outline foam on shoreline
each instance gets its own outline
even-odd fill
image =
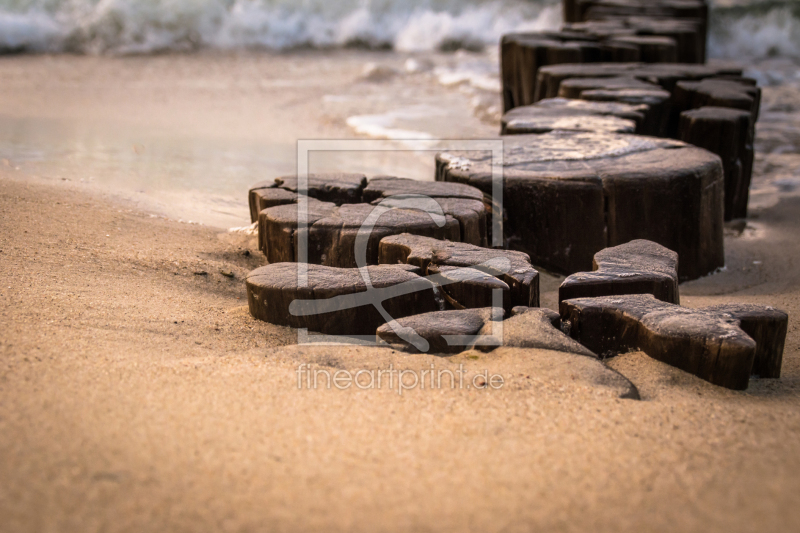
[[[514,31],[529,31],[558,28],[561,22],[561,4],[556,0],[340,0],[333,2],[321,0],[112,0],[0,0],[0,52],[32,52],[104,54],[140,54],[208,49],[269,49],[352,47],[392,49],[402,52],[482,48],[495,45],[502,34]],[[724,58],[761,57],[779,55],[800,57],[800,4],[786,0],[757,1],[714,0],[712,4],[710,43],[711,56]]]

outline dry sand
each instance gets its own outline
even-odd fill
[[[467,353],[452,357],[410,356],[379,348],[296,347],[294,331],[253,320],[247,312],[242,276],[263,262],[251,237],[151,216],[123,198],[78,188],[74,182],[35,179],[0,165],[0,528],[1,532],[234,531],[793,531],[800,527],[800,281],[800,198],[788,198],[757,211],[749,227],[726,236],[727,271],[682,286],[682,304],[692,306],[734,301],[770,304],[789,312],[790,322],[781,380],[754,380],[746,392],[725,391],[635,352],[609,362],[636,385],[644,400],[622,400],[564,366],[552,365],[554,351]],[[296,370],[302,362],[321,369],[454,368],[462,364],[472,373],[487,369],[506,378],[501,389],[379,390],[298,390]],[[554,306],[559,278],[544,276],[543,305]]]

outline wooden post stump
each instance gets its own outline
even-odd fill
[[[384,237],[406,232],[481,246],[487,243],[487,209],[482,192],[472,186],[450,183],[423,182],[393,177],[376,177],[368,183],[363,175],[317,175],[310,177],[307,198],[298,193],[296,178],[280,178],[272,182],[258,184],[250,190],[251,209],[258,209],[259,246],[271,263],[300,261],[300,239],[305,238],[308,245],[306,261],[310,263],[344,268],[357,266],[355,245],[357,236],[369,226],[371,230],[366,233],[366,264],[378,264],[378,243]],[[301,211],[299,201],[303,197],[306,201],[306,211]],[[308,226],[301,231],[299,225],[303,218]]]
[[[518,107],[503,115],[501,122],[501,134],[545,133],[554,130],[587,131],[621,133],[635,133],[640,132],[649,109],[646,105],[635,105],[612,102],[593,102],[585,100],[556,98],[542,100],[533,105]]]
[[[673,38],[661,36],[651,36],[633,35],[615,37],[609,42],[616,43],[622,43],[632,45],[638,47],[640,51],[640,61],[647,63],[673,63],[678,62],[678,47],[676,42]]]
[[[756,370],[772,376],[779,375],[787,315],[772,308],[736,304],[699,309],[689,309],[657,300],[651,295],[626,295],[618,296],[566,300],[560,303],[561,319],[569,323],[569,335],[597,354],[609,356],[633,350],[641,350],[651,357],[693,374],[716,385],[737,390],[746,390],[751,375]]]
[[[679,305],[678,270],[678,254],[655,243],[644,240],[635,240],[628,243],[600,251],[594,257],[592,272],[581,272],[567,277],[559,288],[559,302],[568,299],[635,294],[650,294],[662,301]]]
[[[599,102],[616,102],[645,107],[644,114],[644,119],[640,125],[637,133],[665,138],[669,121],[669,108],[670,93],[661,89],[594,89],[581,92],[580,99]]]
[[[438,306],[433,284],[419,275],[418,268],[406,265],[389,265],[371,266],[367,268],[372,292],[368,292],[367,285],[359,269],[344,269],[313,265],[303,265],[306,272],[305,283],[301,283],[297,263],[278,263],[255,269],[246,278],[249,308],[253,317],[270,323],[298,328],[306,328],[315,332],[334,335],[374,335],[376,329],[386,321],[372,302],[380,301],[390,316],[397,318],[437,310]]]
[[[724,215],[726,221],[747,217],[747,212],[754,154],[752,116],[750,111],[718,107],[703,107],[681,113],[678,131],[678,136],[681,140],[706,149],[721,157],[725,179],[725,206]]]
[[[503,306],[508,311],[517,306],[539,307],[539,273],[531,266],[529,255],[516,251],[484,248],[465,243],[450,242],[409,234],[401,234],[382,239],[379,248],[379,264],[410,264],[418,267],[425,273],[432,272],[441,273],[453,268],[469,268],[473,267],[502,281],[507,291],[504,295]],[[484,282],[483,287],[489,291],[501,286]],[[464,307],[470,307],[458,297],[451,295],[454,301]],[[443,290],[449,290],[447,286],[442,285]]]
[[[722,232],[724,183],[720,158],[706,151],[678,141],[619,134],[552,132],[547,134],[505,136],[503,214],[506,246],[529,253],[533,264],[566,274],[590,270],[594,254],[605,248],[638,239],[650,240],[677,252],[680,256],[679,275],[682,280],[694,279],[712,272],[724,264]],[[471,184],[490,195],[492,189],[490,157],[441,153],[437,157],[437,180]]]

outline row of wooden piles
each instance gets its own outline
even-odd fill
[[[595,119],[595,124],[582,125],[590,130],[627,132],[681,140],[706,149],[721,157],[725,175],[725,220],[746,217],[753,162],[753,145],[760,101],[760,91],[753,80],[743,77],[740,68],[705,64],[709,6],[703,0],[563,0],[564,24],[559,31],[506,34],[501,41],[501,69],[504,109],[503,134],[548,132],[546,115],[559,118],[563,130],[564,116],[613,115],[607,106],[582,106],[552,99],[557,98],[632,105],[638,108],[634,126]],[[629,120],[630,108],[625,108],[616,112]],[[581,129],[579,124],[566,129]],[[507,127],[511,121],[518,126]]]

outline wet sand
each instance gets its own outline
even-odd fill
[[[399,354],[387,348],[297,347],[295,331],[253,320],[247,312],[243,276],[263,262],[251,236],[156,216],[151,204],[120,189],[84,186],[48,170],[62,162],[52,159],[0,165],[0,480],[0,531],[396,531],[789,531],[800,525],[800,308],[800,198],[785,194],[755,210],[747,226],[731,226],[726,234],[726,271],[681,286],[682,305],[696,307],[725,302],[773,304],[791,315],[780,380],[752,380],[747,392],[726,391],[634,352],[608,363],[635,383],[644,400],[620,400],[601,387],[589,386],[568,368],[543,368],[551,353],[466,353],[451,357]],[[298,390],[296,370],[303,363],[329,370],[454,368],[462,364],[471,374],[485,369],[505,376],[501,389],[371,390]],[[13,59],[31,84],[51,69],[35,67],[46,58]],[[59,102],[40,104],[33,94],[18,115],[59,114]],[[542,305],[554,307],[560,278],[544,275]],[[159,121],[157,101],[147,101],[147,121]],[[209,102],[187,92],[178,107]],[[222,117],[237,98],[232,95],[216,116]]]
[[[385,52],[343,51],[310,51],[287,54],[210,52],[201,54],[133,57],[49,56],[10,56],[0,60],[0,156],[25,175],[54,181],[63,180],[105,190],[172,217],[224,228],[248,224],[247,190],[254,182],[296,172],[297,140],[359,138],[348,119],[389,130],[406,130],[414,138],[494,138],[496,125],[484,123],[471,112],[475,95],[464,87],[441,86],[431,69],[472,60],[451,54],[428,54],[419,57],[424,69],[416,74],[404,71],[407,56]],[[372,175],[386,173],[432,181],[435,167],[430,152],[368,153],[351,151],[344,153],[311,153],[310,171],[357,171]]]

